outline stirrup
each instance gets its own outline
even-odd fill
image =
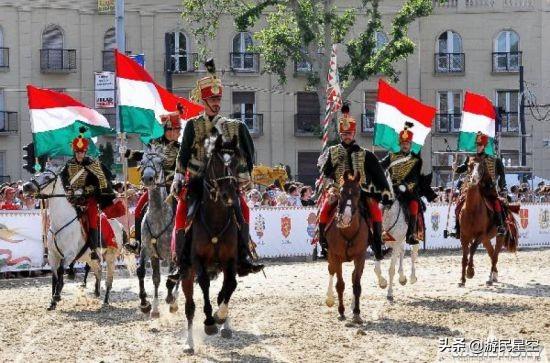
[[[498,226],[497,229],[497,235],[500,236],[505,236],[507,232],[504,226]]]

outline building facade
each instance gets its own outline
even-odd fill
[[[521,165],[521,133],[525,134],[526,160],[521,170],[532,170],[536,176],[550,178],[550,121],[538,121],[537,111],[543,113],[545,108],[525,108],[526,129],[521,131],[519,119],[519,69],[523,64],[526,93],[540,104],[550,103],[550,45],[550,0],[451,0],[434,5],[433,14],[410,25],[409,34],[417,46],[414,54],[399,64],[400,78],[397,87],[404,92],[438,108],[438,112],[432,132],[422,152],[426,171],[434,169],[438,184],[450,176],[450,155],[436,153],[456,146],[464,93],[468,90],[486,95],[500,108],[502,123],[500,149],[506,165]],[[101,12],[97,5],[110,2],[91,0],[63,1],[0,0],[0,178],[13,180],[29,177],[22,169],[22,147],[32,140],[25,86],[29,84],[62,90],[89,105],[94,105],[94,72],[114,69],[112,50],[116,47],[113,12]],[[254,42],[253,33],[237,33],[230,17],[222,20],[219,33],[210,46],[225,85],[222,112],[241,119],[248,125],[255,140],[257,162],[269,165],[287,163],[297,178],[309,183],[317,176],[316,161],[320,151],[319,121],[324,108],[313,94],[305,91],[308,63],[288,65],[288,83],[282,88],[274,76],[262,73],[262,55],[247,52],[248,47]],[[197,46],[180,14],[180,0],[170,0],[153,4],[144,0],[126,0],[126,50],[135,54],[144,54],[146,68],[160,84],[165,84],[167,68],[173,72],[173,92],[187,97],[204,70],[197,62]],[[352,115],[362,123],[358,141],[371,149],[377,78],[360,83],[350,96]],[[377,40],[381,46],[387,40],[392,18],[402,2],[394,0],[381,3],[385,32],[377,33]],[[367,18],[359,16],[354,32],[365,26]],[[103,109],[105,113],[114,126],[114,109]],[[337,2],[343,8],[353,3],[347,0]],[[342,53],[339,62],[346,61]]]

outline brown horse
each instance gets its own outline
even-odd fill
[[[221,335],[225,338],[231,338],[232,332],[229,324],[228,311],[229,301],[237,286],[236,273],[238,233],[239,225],[238,221],[243,219],[238,215],[236,203],[239,203],[237,172],[238,161],[240,157],[236,137],[230,142],[223,142],[219,136],[215,142],[209,145],[204,177],[198,179],[197,187],[190,186],[189,191],[201,193],[197,212],[190,233],[192,233],[191,256],[193,265],[188,277],[181,282],[185,298],[185,312],[188,324],[188,333],[185,351],[189,353],[194,353],[193,328],[193,322],[195,307],[193,299],[193,291],[195,274],[203,294],[205,319],[204,324],[205,334],[210,335],[218,334],[218,324],[222,324]],[[224,273],[223,284],[217,298],[218,311],[213,315],[209,292],[211,278],[220,272]]]
[[[360,313],[361,280],[365,263],[368,244],[368,226],[360,210],[361,193],[359,172],[354,175],[348,171],[344,175],[344,182],[340,191],[335,221],[327,227],[326,235],[328,246],[328,270],[330,275],[326,301],[327,306],[331,307],[334,305],[333,282],[334,273],[337,277],[336,287],[339,303],[338,310],[341,320],[345,320],[343,298],[345,285],[342,275],[342,263],[354,261],[354,270],[352,276],[353,291],[354,297],[352,308],[353,312],[353,323],[362,324]]]
[[[493,213],[486,205],[482,192],[491,182],[491,178],[484,163],[476,159],[472,159],[469,164],[470,172],[470,176],[465,182],[465,200],[464,205],[459,214],[460,228],[460,237],[463,255],[462,260],[462,270],[461,279],[459,286],[463,287],[467,278],[472,279],[475,273],[473,259],[474,254],[481,242],[484,246],[491,260],[491,271],[486,285],[491,285],[495,282],[498,282],[498,272],[497,268],[498,256],[503,246],[507,247],[509,251],[514,252],[516,248],[517,241],[508,237],[508,235],[497,237],[495,247],[491,244],[491,239],[497,235],[497,229],[494,222]]]

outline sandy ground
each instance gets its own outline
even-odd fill
[[[484,250],[478,251],[476,262],[476,276],[460,289],[458,285],[461,258],[457,252],[441,252],[421,253],[416,285],[395,286],[395,303],[386,301],[386,291],[376,287],[372,260],[368,263],[363,279],[362,313],[365,323],[360,326],[350,324],[351,281],[351,265],[346,266],[346,307],[349,321],[338,321],[336,307],[330,309],[324,305],[328,277],[325,262],[269,263],[266,269],[267,279],[261,274],[241,279],[230,305],[234,334],[232,339],[224,339],[219,335],[206,337],[202,332],[202,297],[196,292],[197,311],[195,321],[196,353],[190,357],[182,351],[186,334],[183,310],[183,296],[179,297],[180,309],[176,315],[170,314],[162,301],[160,319],[150,319],[138,311],[138,281],[121,270],[115,280],[111,306],[103,306],[91,295],[91,285],[85,294],[74,281],[67,284],[57,311],[46,312],[50,296],[50,278],[0,280],[0,361],[40,362],[53,361],[106,361],[167,362],[171,361],[224,362],[230,361],[287,362],[407,361],[414,362],[432,361],[445,358],[438,354],[438,338],[485,339],[489,336],[506,339],[518,338],[537,339],[547,348],[550,341],[550,249],[521,251],[516,254],[502,253],[499,265],[500,282],[490,288],[485,285],[489,270],[489,262]],[[213,292],[217,293],[222,280],[213,281]],[[148,275],[148,291],[151,292],[152,284]]]

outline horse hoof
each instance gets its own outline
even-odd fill
[[[56,303],[61,301],[61,296],[57,295],[58,296],[54,296],[53,299]]]
[[[387,300],[390,302],[394,302],[394,297],[392,296],[387,296]]]
[[[326,304],[329,308],[333,307],[335,302],[334,299],[335,298],[327,298],[325,302]]]
[[[458,287],[465,287],[465,283],[463,282],[459,282],[458,285]]]
[[[140,305],[140,309],[142,313],[147,314],[149,314],[152,308],[150,303],[148,302],[144,305]]]
[[[415,284],[417,282],[417,278],[415,276],[411,276],[410,279],[410,284]]]
[[[379,282],[379,286],[381,289],[385,289],[387,286],[388,285],[386,280],[384,279],[380,281]]]
[[[185,349],[184,347],[184,353],[186,354],[193,355],[194,353],[194,348],[190,347],[186,347]]]
[[[82,288],[86,288],[86,283],[83,283],[79,286]]]
[[[105,306],[109,306],[109,301],[108,300],[104,300],[103,305]]]
[[[475,270],[472,268],[468,268],[467,271],[466,276],[468,279],[472,279],[475,275]]]
[[[157,319],[160,318],[160,312],[156,311],[156,312],[154,311],[150,313],[150,317],[153,319]]]
[[[488,280],[487,282],[486,280],[486,285],[488,286],[492,286],[493,285],[493,281],[492,280]]]
[[[345,321],[346,319],[345,315],[340,315],[338,319],[340,321]]]
[[[204,329],[206,334],[209,335],[214,335],[218,333],[218,328],[216,324],[212,324],[214,325],[204,325]]]
[[[232,338],[232,330],[224,328],[221,329],[221,334],[222,338],[228,339]]]
[[[406,285],[407,281],[407,278],[404,276],[399,278],[399,282],[402,286]]]
[[[171,305],[175,300],[174,296],[172,295],[168,295],[165,299],[165,303],[169,305]]]
[[[359,314],[354,314],[353,319],[353,323],[356,324],[360,325],[363,324],[364,321],[363,320],[360,316]]]
[[[219,318],[217,311],[214,315],[214,319],[216,323],[216,324],[221,325],[225,323],[226,319],[223,319]],[[222,331],[223,333],[223,330]]]
[[[171,313],[175,313],[177,312],[179,308],[177,304],[170,304],[169,308],[169,312]]]
[[[73,272],[71,273],[70,271],[67,275],[68,280],[74,281],[76,277],[75,273]]]
[[[51,304],[47,309],[47,311],[52,311],[56,309],[56,304]]]
[[[100,297],[100,292],[99,291],[95,291],[94,294],[95,297],[98,298]]]

